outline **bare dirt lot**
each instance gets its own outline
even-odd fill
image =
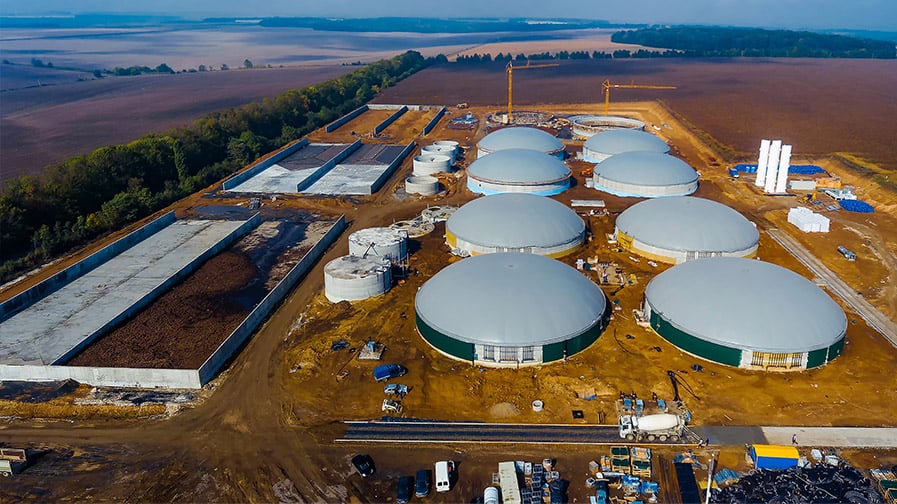
[[[601,238],[613,228],[613,215],[635,202],[594,192],[578,178],[576,186],[556,199],[605,199],[612,216],[589,218],[594,240],[564,261],[595,255],[613,260],[639,280],[619,291],[604,290],[621,304],[610,326],[593,346],[562,363],[518,370],[483,369],[443,357],[421,340],[414,329],[413,300],[417,287],[452,260],[442,239],[443,225],[411,244],[413,274],[384,296],[355,303],[331,304],[321,295],[323,264],[347,252],[346,240],[340,239],[257,334],[227,371],[204,391],[196,405],[169,419],[112,424],[101,419],[62,424],[9,418],[0,427],[5,444],[45,451],[27,470],[0,488],[0,496],[34,502],[67,498],[124,501],[347,501],[384,502],[393,500],[397,477],[449,457],[460,461],[461,482],[454,492],[429,498],[434,502],[466,502],[483,489],[499,460],[556,457],[563,477],[571,481],[570,502],[582,502],[587,494],[582,482],[588,462],[607,452],[605,447],[334,444],[343,430],[339,420],[379,418],[382,388],[369,376],[374,363],[360,360],[346,350],[330,351],[332,342],[344,337],[355,350],[371,338],[386,344],[385,360],[404,364],[411,370],[402,380],[413,388],[405,401],[409,417],[549,423],[594,423],[608,417],[619,390],[670,396],[666,370],[678,370],[695,394],[682,393],[698,425],[894,426],[893,406],[897,396],[889,370],[897,369],[897,355],[890,345],[849,312],[848,341],[842,356],[823,368],[801,373],[757,373],[711,364],[681,352],[654,333],[637,326],[631,318],[648,281],[663,268],[632,261]],[[670,125],[659,133],[703,173],[698,195],[731,204],[763,229],[774,224],[796,237],[797,232],[780,223],[782,210],[797,201],[762,196],[749,182],[728,180],[722,167],[712,167],[714,154],[665,108],[649,103],[626,103],[612,98],[613,111],[635,115],[650,123]],[[398,187],[411,168],[410,158],[378,195],[353,198],[289,198],[277,203],[297,208],[345,212],[352,231],[412,217],[431,204],[462,204],[472,197],[464,188],[463,172],[440,177],[447,190],[444,197],[420,198],[404,196]],[[422,95],[387,95],[377,101],[392,103],[430,102],[442,96],[443,103],[476,102],[493,93],[485,78],[433,69],[411,79],[432,79],[436,90],[423,95],[424,81],[410,81]],[[863,231],[878,250],[893,253],[893,195],[845,172],[845,180],[863,188],[882,210],[865,217],[837,214],[837,222]],[[867,288],[884,280],[876,301],[885,309],[890,270],[882,265],[838,263],[827,240],[841,240],[854,233],[841,230],[837,237],[798,237],[850,283],[859,277]],[[862,468],[897,464],[895,450],[845,450],[840,453]],[[809,272],[761,231],[760,256],[809,277]],[[353,474],[348,459],[360,451],[373,454],[380,476],[366,481]],[[441,129],[421,140],[453,139],[470,148],[483,133],[473,132]],[[721,467],[746,470],[741,446],[719,447]],[[494,99],[471,111],[479,116],[502,107],[504,73],[499,69]],[[562,90],[598,90],[599,80],[591,74],[580,80],[568,79]],[[706,90],[716,110],[726,110],[733,97]],[[558,101],[557,113],[601,110]],[[576,397],[577,390],[593,387],[599,397],[590,402]],[[468,90],[468,95],[440,94],[451,88],[450,78]],[[545,410],[536,414],[529,405],[534,398],[545,401]],[[767,133],[743,133],[749,146]],[[760,100],[769,94],[757,87],[748,99]],[[582,421],[571,418],[573,408],[585,411]],[[180,206],[204,204],[194,197]],[[344,380],[336,380],[340,370],[349,370]]]

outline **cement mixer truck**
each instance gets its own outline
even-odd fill
[[[658,440],[663,442],[669,440],[677,443],[684,435],[686,423],[685,419],[680,415],[668,413],[660,413],[641,416],[627,414],[619,415],[619,431],[620,437],[632,441],[639,441],[643,440],[652,441]]]

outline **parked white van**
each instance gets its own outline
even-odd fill
[[[451,488],[452,483],[454,479],[455,465],[454,461],[439,461],[435,463],[435,484],[437,492],[448,492]]]

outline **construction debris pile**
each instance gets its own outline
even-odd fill
[[[738,482],[725,487],[720,491],[711,495],[710,503],[731,504],[747,502],[761,502],[785,504],[810,503],[828,503],[837,502],[850,503],[879,504],[884,502],[878,491],[860,471],[840,460],[836,465],[821,463],[811,467],[793,467],[786,470],[758,470],[742,477]]]

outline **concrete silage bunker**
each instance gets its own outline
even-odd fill
[[[783,267],[757,260],[727,257],[717,257],[689,261],[675,266],[652,279],[645,291],[644,312],[652,327],[658,334],[687,353],[721,364],[748,369],[796,371],[822,366],[840,355],[843,349],[847,326],[846,314],[827,294],[809,280]]]
[[[416,326],[424,340],[444,355],[473,364],[496,367],[515,367],[541,364],[560,360],[584,350],[598,338],[606,326],[609,316],[606,297],[599,287],[575,269],[558,261],[540,255],[513,253],[494,253],[467,258],[448,266],[435,275],[420,288],[415,298]]]

